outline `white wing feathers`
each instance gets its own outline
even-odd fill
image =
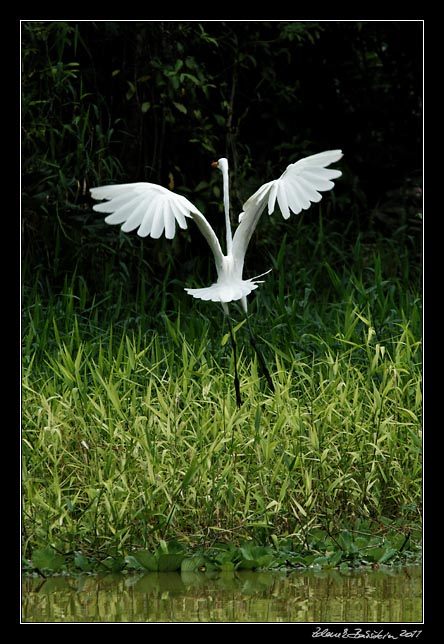
[[[243,211],[239,216],[239,225],[235,232],[233,240],[233,254],[240,270],[242,270],[245,253],[252,235],[265,207],[268,202],[268,213],[272,215],[277,200],[279,207],[284,218],[288,219],[292,210],[296,215],[304,209],[308,209],[312,202],[319,202],[322,197],[321,192],[329,190],[334,187],[333,179],[340,177],[342,173],[338,170],[328,169],[324,167],[338,160],[343,156],[341,150],[332,150],[313,155],[288,166],[280,178],[262,185],[243,205]]]
[[[187,229],[186,219],[196,214],[200,214],[196,207],[184,197],[156,184],[142,182],[99,187],[90,189],[92,197],[97,200],[106,198],[108,201],[96,205],[92,208],[97,212],[110,213],[104,220],[110,224],[122,224],[121,229],[125,232],[129,232],[138,228],[137,234],[142,237],[150,236],[157,239],[164,233],[167,239],[172,239],[176,232],[176,221],[181,229]]]
[[[217,270],[221,268],[223,260],[223,254],[218,240],[212,228],[200,211],[186,198],[159,185],[145,182],[104,186],[90,189],[91,197],[97,200],[104,199],[108,201],[92,206],[95,211],[103,213],[111,213],[104,219],[107,224],[122,224],[121,228],[123,232],[129,232],[138,228],[137,234],[142,237],[150,236],[155,239],[160,238],[164,232],[167,239],[172,239],[176,231],[176,221],[181,229],[187,229],[187,218],[192,218],[209,244],[214,256]]]
[[[341,177],[341,171],[325,168],[330,164],[340,159],[343,155],[341,150],[332,150],[310,156],[289,165],[279,179],[267,183],[260,187],[258,191],[247,200],[243,207],[244,211],[239,217],[240,222],[244,215],[253,205],[265,205],[266,198],[268,198],[268,213],[272,215],[277,200],[279,207],[284,218],[289,219],[291,212],[299,214],[301,210],[308,209],[312,202],[319,202],[323,196],[319,193],[332,189],[334,185],[332,180]]]

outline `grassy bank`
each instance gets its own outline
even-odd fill
[[[238,547],[271,547],[287,561],[298,551],[300,564],[321,557],[322,563],[394,561],[419,549],[422,478],[421,451],[421,303],[419,272],[410,261],[408,244],[380,238],[365,241],[358,237],[351,248],[337,236],[326,236],[320,225],[315,241],[303,237],[304,227],[295,220],[297,247],[287,248],[285,236],[276,255],[265,258],[274,269],[251,301],[252,324],[269,365],[276,391],[272,394],[262,376],[243,323],[236,328],[243,406],[236,408],[228,327],[218,306],[194,301],[183,293],[183,283],[170,278],[150,284],[143,272],[112,280],[94,293],[85,276],[74,272],[57,291],[48,292],[43,271],[24,269],[22,401],[23,429],[23,553],[31,562],[35,553],[76,554],[77,561],[105,560],[111,556],[125,562],[139,550],[153,552],[174,538],[182,547],[210,552],[225,542],[232,561],[239,564]],[[243,317],[233,307],[233,318],[240,323]],[[126,279],[137,283],[131,293]],[[304,252],[317,261],[304,262]]]

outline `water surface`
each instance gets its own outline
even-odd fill
[[[299,571],[287,573],[245,571],[230,573],[141,573],[115,574],[41,578],[25,577],[22,583],[22,622],[262,622],[351,623],[413,623],[422,621],[422,571],[420,565],[400,568],[381,568],[377,570],[345,571]]]

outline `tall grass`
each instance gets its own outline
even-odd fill
[[[139,282],[138,291],[148,293],[141,307],[127,295],[124,280],[100,295],[92,295],[85,278],[75,273],[67,279],[60,293],[44,295],[38,273],[25,286],[23,354],[23,525],[25,554],[49,544],[65,552],[71,550],[107,554],[156,545],[161,540],[176,538],[193,545],[247,539],[260,543],[291,535],[303,542],[311,531],[321,528],[333,535],[345,527],[358,530],[362,522],[396,524],[407,533],[420,525],[421,491],[421,299],[413,281],[405,280],[409,264],[400,255],[396,270],[384,274],[393,249],[373,244],[363,248],[358,238],[346,262],[334,261],[334,240],[317,246],[318,262],[291,268],[284,238],[280,251],[271,259],[276,269],[251,304],[252,320],[270,367],[276,392],[268,390],[242,324],[236,329],[243,406],[238,410],[234,395],[232,357],[222,312],[182,295],[182,286],[165,282],[152,288]]]

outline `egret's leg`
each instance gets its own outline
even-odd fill
[[[242,401],[240,391],[240,385],[237,368],[237,349],[230,317],[229,314],[228,305],[225,303],[223,303],[223,308],[227,318],[228,322],[233,351],[234,369],[234,382],[235,386],[236,402],[239,409],[242,405]]]
[[[251,345],[255,351],[259,361],[261,365],[262,370],[265,377],[272,392],[274,392],[274,386],[270,374],[266,365],[263,357],[257,346],[251,327],[248,315],[246,311],[245,312]]]

